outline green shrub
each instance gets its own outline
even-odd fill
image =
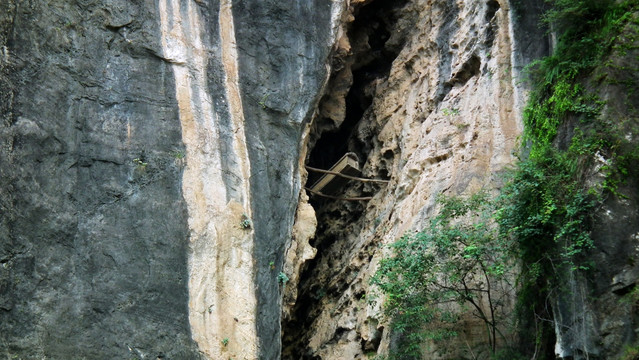
[[[290,280],[288,276],[283,272],[280,272],[277,277],[278,282],[284,286],[285,286],[288,281]]]
[[[635,360],[639,359],[639,345],[635,345],[637,346],[626,346],[624,350],[624,352],[620,360]]]
[[[240,226],[243,229],[251,229],[252,225],[252,223],[250,219],[247,214],[243,213],[241,217]]]
[[[424,341],[430,339],[439,341],[456,336],[455,325],[459,319],[461,308],[470,307],[474,315],[483,321],[487,328],[486,337],[488,347],[493,354],[496,349],[496,344],[505,315],[496,294],[507,295],[501,291],[509,287],[507,269],[513,269],[512,245],[506,237],[500,237],[492,220],[494,205],[483,192],[465,199],[456,197],[441,197],[439,201],[443,208],[426,229],[413,234],[407,234],[391,245],[392,256],[381,261],[378,270],[371,280],[386,296],[384,307],[385,313],[392,319],[391,326],[399,340],[390,355],[391,358],[419,358]]]
[[[551,345],[554,330],[550,322],[537,319],[553,319],[546,303],[551,293],[561,288],[559,274],[571,271],[584,271],[590,268],[585,256],[594,245],[590,235],[592,222],[590,217],[598,203],[611,194],[619,196],[618,187],[631,175],[630,162],[639,160],[639,150],[623,137],[628,125],[626,119],[605,119],[599,114],[605,105],[590,89],[593,85],[589,81],[597,69],[599,81],[606,77],[606,59],[617,46],[619,36],[625,25],[639,8],[639,1],[587,0],[549,0],[551,7],[543,19],[557,35],[558,42],[553,54],[531,64],[528,70],[532,88],[528,104],[524,112],[524,138],[529,155],[517,165],[510,182],[502,191],[502,206],[498,216],[502,236],[511,237],[517,244],[522,265],[519,287],[519,299],[518,308],[523,342],[535,343],[536,351],[545,346],[540,357],[554,358]],[[598,170],[606,177],[602,184],[591,184],[584,182],[597,157],[605,162]],[[558,141],[557,136],[562,128],[564,138]],[[531,327],[538,330],[534,333],[530,332]]]

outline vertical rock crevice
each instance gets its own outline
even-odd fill
[[[457,19],[460,11],[456,1],[444,1],[437,4],[443,8],[440,11],[444,14],[443,25],[439,29],[436,38],[436,44],[439,52],[438,81],[439,86],[437,90],[436,101],[441,102],[447,96],[451,89],[452,85],[449,80],[451,78],[452,66],[452,58],[453,52],[450,46],[458,46],[453,41],[455,34],[459,29],[459,25]]]
[[[239,81],[243,104],[249,159],[251,166],[249,175],[253,232],[253,257],[255,269],[256,326],[258,337],[258,359],[278,359],[281,353],[281,296],[285,286],[278,278],[284,270],[285,249],[293,243],[293,228],[300,188],[299,162],[300,144],[306,125],[310,120],[328,76],[326,65],[331,47],[334,42],[336,22],[342,3],[320,0],[298,1],[293,4],[275,0],[233,2],[233,12],[238,53]]]
[[[406,232],[423,228],[437,209],[436,197],[441,193],[456,195],[498,186],[500,172],[512,162],[521,130],[521,78],[511,72],[513,59],[524,60],[514,56],[510,1],[431,1],[414,0],[400,3],[354,2],[344,15],[345,36],[339,39],[334,53],[332,73],[309,136],[307,165],[328,170],[346,151],[357,154],[363,177],[389,179],[388,185],[350,182],[332,196],[340,197],[372,196],[369,202],[355,202],[325,198],[310,193],[310,202],[317,213],[317,231],[309,244],[317,249],[317,255],[302,266],[295,304],[283,324],[284,359],[309,359],[358,358],[386,354],[396,342],[381,311],[381,299],[375,297],[369,281],[384,250],[380,250]],[[435,356],[448,351],[452,358],[469,356],[467,352],[481,349],[481,336],[470,336],[481,332],[481,325],[468,316],[463,319],[461,343],[439,344],[428,354]],[[307,186],[321,175],[310,173]]]
[[[395,2],[374,1],[364,4],[355,2],[344,15],[344,35],[338,42],[333,59],[333,71],[325,93],[319,105],[319,111],[312,123],[307,146],[310,150],[305,162],[313,168],[328,169],[347,152],[356,153],[360,168],[366,164],[378,129],[371,111],[377,84],[387,79],[393,62],[401,50],[406,39],[407,26],[398,26],[402,7],[406,6],[406,1]],[[284,311],[288,317],[283,320],[283,359],[320,359],[312,343],[313,334],[305,331],[313,329],[312,324],[317,320],[323,302],[330,298],[334,300],[344,297],[348,284],[344,281],[332,281],[336,272],[356,272],[356,268],[339,269],[339,265],[344,259],[328,259],[330,247],[349,247],[353,236],[357,236],[361,226],[355,225],[366,209],[365,203],[330,199],[311,194],[310,202],[317,214],[317,229],[314,237],[310,239],[310,246],[317,250],[317,256],[302,264],[299,276],[299,283],[293,283],[297,288],[297,301]],[[380,190],[380,185],[352,182],[332,195],[338,197],[369,196]],[[334,341],[352,336],[353,330],[341,327],[335,330]],[[306,183],[310,187],[322,174],[310,172]],[[389,170],[382,169],[366,176],[386,178]],[[371,341],[361,340],[363,347],[377,347],[379,339]],[[335,267],[327,266],[327,261]],[[299,329],[306,329],[301,334]]]
[[[354,152],[358,157],[361,166],[366,162],[370,149],[370,139],[375,135],[371,131],[370,119],[365,118],[365,112],[370,110],[377,83],[388,77],[393,60],[397,57],[406,34],[406,28],[399,30],[396,25],[399,11],[407,2],[403,0],[392,4],[387,4],[381,1],[374,1],[363,5],[355,3],[347,16],[353,19],[345,25],[347,29],[344,37],[339,42],[333,58],[334,67],[327,91],[319,105],[319,114],[312,124],[309,147],[311,149],[307,161],[309,166],[325,169],[329,168],[347,152]],[[307,184],[311,185],[322,174],[310,173]]]

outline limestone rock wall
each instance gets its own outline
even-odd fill
[[[156,25],[157,8],[151,4],[124,1],[28,2],[8,0],[0,4],[2,51],[2,123],[0,127],[1,206],[0,239],[0,353],[5,357],[27,359],[56,358],[199,358],[196,344],[191,339],[188,318],[188,246],[187,207],[181,195],[182,160],[173,155],[184,151],[177,114],[173,77],[169,65],[158,57],[160,33]]]
[[[309,242],[317,251],[317,256],[303,265],[297,300],[284,327],[285,358],[342,359],[365,359],[376,354],[385,354],[391,341],[386,320],[381,314],[381,299],[373,300],[369,281],[383,252],[383,246],[392,242],[408,231],[422,228],[434,212],[437,194],[457,195],[493,188],[502,181],[501,172],[514,161],[522,128],[521,113],[525,100],[525,85],[521,83],[520,71],[527,62],[547,52],[548,43],[536,20],[543,2],[518,2],[515,9],[509,1],[415,0],[384,7],[380,2],[349,2],[349,11],[342,17],[343,25],[333,72],[328,87],[333,91],[325,96],[309,139],[309,165],[320,167],[331,164],[329,144],[358,154],[365,177],[388,179],[387,185],[353,182],[339,193],[338,197],[373,196],[372,200],[364,202],[324,199],[310,194],[318,219],[316,236]],[[468,355],[483,331],[471,322],[459,343],[448,348],[434,347],[428,358],[437,359],[459,358]],[[297,329],[304,329],[301,337]]]
[[[0,15],[0,356],[24,359],[281,359],[363,359],[386,352],[393,342],[379,300],[372,297],[369,281],[386,246],[406,232],[423,227],[436,209],[437,194],[465,194],[498,186],[518,147],[526,89],[520,73],[528,62],[548,53],[549,39],[537,23],[545,0],[296,0],[288,2],[277,0],[1,0]],[[608,200],[596,215],[595,237],[599,249],[592,257],[603,266],[593,279],[568,278],[573,296],[554,298],[560,356],[607,356],[635,337],[634,304],[611,307],[636,287],[637,184],[627,184],[628,199]],[[329,199],[301,190],[319,177],[304,166],[327,168],[347,151],[358,155],[364,176],[389,181],[384,183],[350,183]],[[482,340],[478,324],[468,321],[462,338],[469,342],[431,348],[430,359],[467,357]],[[602,97],[615,100],[605,110],[609,116],[633,117],[622,110],[624,101],[638,102],[617,83],[602,89]],[[617,69],[630,67],[634,51],[619,62]]]
[[[3,0],[0,4],[0,212],[0,355],[12,358],[173,359],[278,359],[280,351],[280,285],[277,280],[290,239],[300,186],[298,163],[300,143],[305,125],[310,119],[328,76],[327,64],[342,3],[314,1],[147,0],[134,2],[121,0],[28,1]]]

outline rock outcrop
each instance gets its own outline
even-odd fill
[[[365,202],[324,199],[312,195],[311,202],[318,213],[318,230],[310,244],[319,250],[317,256],[303,266],[298,301],[284,327],[284,358],[359,359],[385,354],[391,341],[387,320],[380,312],[381,298],[374,299],[369,280],[384,252],[383,247],[407,232],[424,227],[436,209],[436,198],[439,194],[456,195],[494,188],[502,182],[501,171],[514,162],[522,129],[521,117],[526,91],[520,71],[528,62],[545,54],[549,44],[537,21],[543,2],[523,2],[514,10],[509,1],[414,1],[386,3],[379,1],[364,2],[352,1],[342,19],[343,29],[337,43],[333,71],[309,140],[309,166],[326,168],[347,150],[359,154],[365,177],[390,180],[386,185],[351,182],[338,197],[373,196],[372,200]],[[433,348],[429,358],[458,358],[476,352],[475,343],[483,342],[481,324],[470,322],[459,343]]]
[[[404,234],[424,227],[437,210],[437,196],[497,190],[503,183],[503,174],[520,152],[521,119],[528,89],[522,74],[526,64],[549,53],[553,41],[539,25],[546,0],[138,0],[0,1],[0,357],[23,359],[365,359],[386,354],[397,342],[369,280],[391,243]],[[549,297],[556,326],[556,353],[563,358],[620,358],[624,345],[636,341],[639,220],[636,180],[618,186],[624,197],[607,197],[594,214],[592,261],[599,265],[590,278],[567,272],[564,281],[569,291]],[[626,141],[636,147],[636,92],[627,85],[639,83],[636,69],[637,45],[629,29],[625,42],[584,85],[599,90],[599,97],[607,101],[602,117],[623,119]],[[322,195],[307,189],[320,175],[311,168],[327,169],[347,152],[356,153],[363,176],[376,182],[352,181],[336,192]],[[458,341],[428,347],[428,359],[481,358],[484,325],[464,316]],[[588,181],[601,183],[609,154],[599,154]],[[569,122],[561,129],[558,142],[570,139],[576,125]],[[511,292],[501,306],[512,310],[515,298]],[[508,333],[503,341],[517,343],[517,333]]]
[[[639,265],[636,260],[639,255],[639,188],[637,167],[633,164],[627,168],[626,178],[619,183],[614,193],[604,192],[604,198],[593,213],[591,237],[595,247],[588,253],[587,262],[593,267],[584,273],[564,271],[560,276],[565,287],[555,292],[553,300],[553,311],[557,340],[555,350],[558,357],[578,360],[598,358],[607,359],[629,359],[633,356],[623,357],[627,346],[637,349],[639,334],[637,327],[637,286],[639,282]],[[604,103],[599,120],[607,126],[606,130],[624,138],[620,151],[637,154],[639,121],[636,110],[639,100],[639,94],[635,91],[639,85],[638,67],[639,45],[637,20],[639,15],[636,11],[623,28],[610,53],[584,82]],[[597,153],[585,180],[595,188],[602,186],[606,180],[606,170],[615,154],[611,153]],[[558,134],[558,146],[564,146],[581,125],[569,120]]]
[[[26,359],[45,358],[199,358],[196,345],[191,338],[188,319],[188,245],[187,206],[181,195],[182,160],[177,154],[184,152],[170,66],[158,56],[160,34],[158,25],[156,7],[127,1],[23,2],[9,0],[1,3],[2,74],[1,183],[0,318],[0,351],[5,357]]]
[[[74,358],[277,359],[280,351],[280,286],[277,279],[291,235],[300,184],[298,162],[301,138],[327,78],[327,65],[340,2],[299,1],[294,4],[272,1],[160,0],[156,1],[84,0],[61,2],[7,0],[0,3],[1,164],[0,221],[0,353],[9,357],[67,359]]]

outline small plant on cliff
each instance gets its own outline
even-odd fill
[[[379,269],[371,280],[387,296],[384,305],[385,312],[391,319],[391,326],[400,339],[398,344],[391,354],[391,359],[419,358],[422,344],[426,339],[439,340],[457,335],[455,323],[459,321],[461,309],[468,306],[472,309],[472,313],[486,325],[486,337],[490,352],[495,354],[498,337],[505,339],[501,332],[507,316],[503,298],[511,296],[513,289],[509,281],[511,275],[508,271],[514,267],[514,260],[510,252],[512,247],[507,238],[498,236],[498,231],[492,219],[494,207],[485,194],[479,193],[466,199],[454,197],[440,197],[439,202],[442,206],[440,213],[431,222],[429,227],[417,233],[405,235],[391,246],[392,256],[381,261]]]
[[[284,286],[285,286],[288,281],[289,281],[289,277],[283,272],[280,272],[277,277],[278,282]]]
[[[455,116],[460,114],[460,110],[456,108],[448,109],[449,108],[444,108],[443,107],[442,112],[445,116]]]
[[[623,355],[622,354],[621,360],[634,360],[639,359],[639,345],[634,345],[636,346],[627,346],[625,347]]]
[[[143,158],[136,158],[132,160],[136,165],[137,169],[142,171],[145,170],[148,164],[148,163],[143,160]]]
[[[243,229],[249,229],[252,227],[252,223],[250,219],[247,214],[242,214],[242,217],[240,223],[240,227]]]
[[[268,108],[267,107],[266,102],[268,98],[269,94],[265,94],[261,100],[260,100],[258,104],[264,109]]]
[[[186,152],[185,154],[184,150],[178,149],[176,149],[171,151],[171,156],[177,160],[181,160],[185,158],[186,156]]]
[[[223,346],[227,347],[225,346],[227,346],[229,342],[229,338],[225,338],[221,340],[223,341],[222,342]]]

